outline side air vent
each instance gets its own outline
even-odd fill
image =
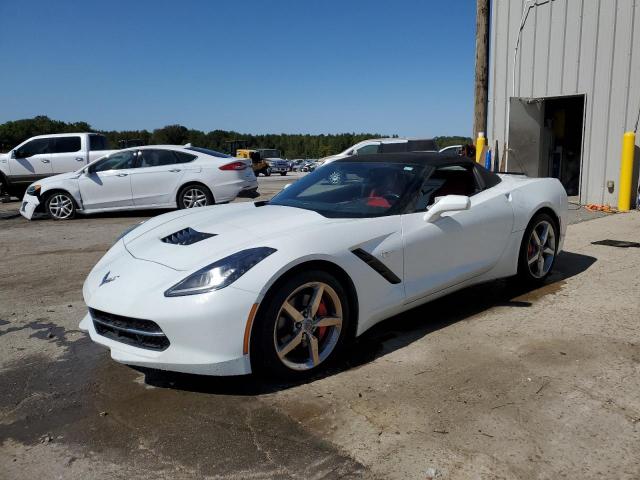
[[[352,250],[352,253],[362,260],[374,270],[389,282],[393,284],[401,283],[401,279],[394,274],[390,269],[375,257],[364,250],[360,248]]]
[[[190,245],[199,242],[208,238],[216,236],[216,234],[206,233],[199,232],[189,227],[188,227],[165,237],[161,239],[162,242],[170,244],[179,245]]]

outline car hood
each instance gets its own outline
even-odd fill
[[[48,177],[41,179],[33,184],[38,184],[42,186],[48,186],[59,182],[65,180],[78,179],[81,174],[79,170],[75,172],[69,172],[56,175]]]
[[[126,248],[133,257],[140,259],[155,262],[179,271],[186,271],[200,268],[238,251],[256,246],[276,246],[278,238],[311,226],[332,222],[316,212],[291,207],[245,202],[236,204],[213,206],[175,212],[153,218],[125,236],[123,240]],[[214,235],[188,245],[173,244],[168,237],[188,228],[201,233]]]

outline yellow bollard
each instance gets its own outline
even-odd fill
[[[484,158],[483,156],[483,152],[485,145],[486,147],[486,142],[485,133],[483,132],[479,132],[476,141],[476,162],[478,163],[482,163]]]
[[[631,207],[632,183],[632,177],[634,157],[635,141],[635,132],[626,132],[623,137],[619,183],[618,206],[618,211],[629,211]]]

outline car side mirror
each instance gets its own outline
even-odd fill
[[[470,209],[470,199],[468,196],[458,195],[448,195],[441,198],[434,204],[431,207],[426,213],[423,221],[431,223],[439,219],[446,212],[452,212],[466,210]]]
[[[17,149],[15,150],[13,150],[12,153],[11,158],[16,159],[22,159],[27,157],[27,156],[23,150]]]

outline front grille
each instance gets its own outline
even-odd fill
[[[137,347],[151,350],[162,351],[169,347],[170,342],[161,329],[154,321],[131,318],[108,313],[89,308],[96,332],[100,335],[110,339],[116,341]]]
[[[190,245],[217,235],[215,234],[199,232],[189,227],[186,228],[178,231],[161,239],[162,242],[170,244],[179,245]]]

